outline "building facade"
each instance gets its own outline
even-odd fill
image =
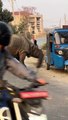
[[[43,16],[38,13],[34,13],[36,14],[30,14],[29,17],[28,30],[28,31],[34,35],[34,37],[41,35],[44,33],[43,24]],[[13,20],[12,24],[18,26],[22,20],[24,16],[25,13],[22,11],[18,11],[14,12],[14,22]],[[28,15],[28,14],[27,13],[27,15]]]

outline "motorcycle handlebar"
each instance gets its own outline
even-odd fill
[[[39,86],[43,86],[47,84],[49,84],[44,81],[40,80],[37,80],[31,84],[30,87],[33,88],[38,88]]]
[[[0,80],[0,89],[9,89],[7,90],[11,89],[15,89],[13,90],[17,92],[21,91],[25,91],[30,90],[34,88],[39,88],[37,87],[43,86],[47,84],[48,84],[48,83],[41,79],[38,79],[34,81],[27,87],[23,88],[19,88],[12,85],[5,80]]]
[[[33,82],[27,87],[19,89],[21,91],[29,91],[34,88],[39,88],[37,87],[43,86],[49,83],[45,82],[45,84],[40,84],[42,83],[38,82],[42,80],[35,80],[37,81]]]
[[[30,92],[34,91],[33,88],[39,88],[37,87],[42,86],[49,83],[41,84],[38,80],[34,82],[29,85],[28,87],[22,88],[21,89],[12,85],[8,83],[6,82],[8,81],[2,81],[2,85],[1,83],[2,86],[0,88],[2,94],[4,91],[2,93],[2,90],[6,90],[7,94],[9,95],[9,99],[18,98],[24,98],[19,94],[23,94],[20,92]],[[42,93],[46,95],[42,96],[46,98],[47,97],[47,93],[45,92],[46,93]],[[35,95],[34,99],[36,97]],[[32,92],[31,94],[33,94]],[[0,97],[2,97],[1,95]],[[40,94],[41,94],[41,93],[40,92]],[[7,96],[6,95],[6,97],[7,97]]]

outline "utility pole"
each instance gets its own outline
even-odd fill
[[[10,0],[11,2],[12,12],[14,18],[14,0]],[[14,21],[13,19],[13,23],[14,25]]]
[[[14,0],[11,0],[11,4],[13,16],[14,16]]]
[[[64,23],[66,26],[66,14],[64,14]]]
[[[61,18],[59,22],[59,26],[61,29]]]

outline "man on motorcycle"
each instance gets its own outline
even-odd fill
[[[29,57],[34,57],[38,59],[37,66],[37,68],[41,67],[43,60],[44,55],[43,54],[42,50],[38,48],[39,47],[35,45],[28,39],[25,33],[24,32],[25,35],[12,35],[10,44],[8,45],[8,49],[12,55],[18,59],[18,60],[24,64],[24,61],[26,56]]]
[[[9,70],[9,71],[20,78],[23,78],[21,79],[25,78],[31,81],[35,80],[36,76],[36,74],[34,72],[29,70],[22,64],[12,56],[11,55],[8,51],[6,47],[7,46],[9,45],[12,34],[12,31],[8,24],[7,24],[4,22],[0,21],[0,80],[3,80],[3,76],[5,71],[5,69]]]

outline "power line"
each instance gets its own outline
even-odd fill
[[[18,1],[14,1],[14,5],[15,5],[18,10],[19,8],[17,2]]]
[[[11,7],[11,3],[10,0],[8,0],[9,6]],[[11,9],[12,9],[13,8],[11,8]]]

